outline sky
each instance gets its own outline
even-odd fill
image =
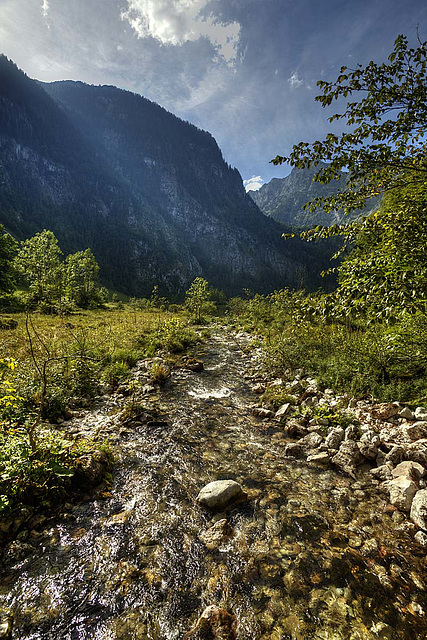
[[[314,99],[318,92],[316,81],[335,80],[342,65],[350,66],[386,60],[398,34],[407,34],[411,44],[416,45],[417,29],[421,40],[427,40],[427,0],[0,0],[0,49],[31,77],[44,81],[70,79],[95,84],[110,84],[139,93],[199,127],[210,131],[217,141],[227,162],[239,170],[247,189],[256,189],[273,177],[284,177],[291,170],[286,166],[275,167],[269,161],[278,154],[286,156],[297,142],[321,139],[331,128],[326,119],[333,111],[324,109]]]

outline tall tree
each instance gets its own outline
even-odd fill
[[[64,270],[61,260],[62,253],[55,235],[50,231],[44,230],[23,242],[14,261],[15,267],[25,280],[29,287],[32,299],[36,303],[52,304],[61,300],[63,294]]]
[[[68,298],[79,307],[86,308],[93,304],[98,304],[100,301],[100,289],[98,279],[99,267],[91,250],[89,248],[84,251],[80,251],[73,254],[68,255],[66,261],[66,288]]]
[[[15,282],[13,264],[13,259],[18,246],[17,243],[10,234],[5,231],[3,225],[0,225],[0,293],[9,293],[14,290]]]

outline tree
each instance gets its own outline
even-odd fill
[[[355,247],[339,269],[339,286],[337,292],[341,304],[345,310],[358,311],[377,319],[386,319],[398,316],[406,312],[427,312],[427,262],[425,252],[427,244],[427,185],[414,184],[410,183],[385,195],[380,209],[362,221],[355,242]]]
[[[99,267],[91,250],[89,248],[84,251],[79,251],[73,254],[67,256],[65,265],[66,269],[66,288],[68,298],[79,307],[86,308],[93,304],[99,304],[100,300],[100,290],[98,281]]]
[[[427,119],[427,42],[419,43],[418,48],[410,48],[406,37],[399,35],[387,63],[376,64],[372,61],[364,67],[358,64],[354,70],[343,66],[336,82],[318,81],[318,85],[323,92],[315,98],[325,108],[334,102],[355,94],[357,100],[348,102],[343,113],[337,113],[329,117],[329,122],[344,121],[349,129],[340,134],[328,133],[325,140],[312,143],[301,142],[294,146],[289,156],[278,156],[271,161],[276,165],[286,162],[297,168],[308,168],[321,162],[328,163],[316,173],[314,180],[325,184],[340,177],[341,170],[349,171],[349,178],[343,192],[324,198],[318,198],[305,206],[311,210],[321,207],[326,211],[343,209],[347,212],[354,209],[362,208],[368,198],[399,187],[408,181],[419,184],[427,180],[427,143],[425,138]]]
[[[202,313],[206,308],[209,303],[210,296],[209,289],[209,283],[204,279],[198,276],[192,283],[186,293],[185,305],[192,314],[196,322],[200,324],[202,319]]]
[[[23,277],[28,285],[34,302],[50,305],[61,300],[63,293],[64,269],[60,260],[62,253],[55,235],[50,231],[44,230],[23,242],[14,261],[15,268]]]
[[[3,225],[0,225],[0,293],[10,293],[15,288],[15,282],[13,266],[13,259],[18,246],[17,243],[10,234],[5,231]]]

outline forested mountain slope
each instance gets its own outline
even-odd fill
[[[265,291],[278,287],[303,285],[311,289],[319,285],[318,274],[324,261],[318,250],[299,241],[284,243],[281,238],[282,228],[264,216],[244,190],[239,172],[227,165],[213,137],[138,95],[109,86],[95,86],[70,81],[42,84],[30,79],[3,55],[0,59],[0,221],[18,238],[24,238],[44,228],[52,229],[65,253],[91,247],[101,267],[101,276],[105,284],[132,295],[147,295],[156,283],[168,294],[181,292],[197,276],[202,275],[213,284],[231,293],[240,292],[243,287]]]

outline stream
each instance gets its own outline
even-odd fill
[[[252,415],[251,409],[257,400],[246,373],[257,356],[243,336],[239,344],[217,329],[196,355],[204,360],[204,371],[197,373],[176,369],[159,395],[150,399],[161,411],[155,420],[139,420],[119,428],[115,403],[93,409],[66,427],[83,434],[93,432],[100,436],[115,436],[118,457],[111,489],[67,508],[32,531],[23,543],[24,554],[7,553],[0,571],[0,608],[13,614],[12,640],[180,640],[190,630],[206,607],[216,603],[238,618],[238,640],[371,640],[418,639],[427,638],[426,558],[403,522],[388,510],[385,497],[374,488],[368,473],[361,473],[356,481],[308,463],[285,458],[282,450],[287,441],[279,424],[267,423]],[[203,485],[218,479],[233,479],[241,484],[248,497],[219,514],[211,514],[197,504],[196,498]],[[205,531],[226,517],[232,532],[212,545],[206,543]]]

